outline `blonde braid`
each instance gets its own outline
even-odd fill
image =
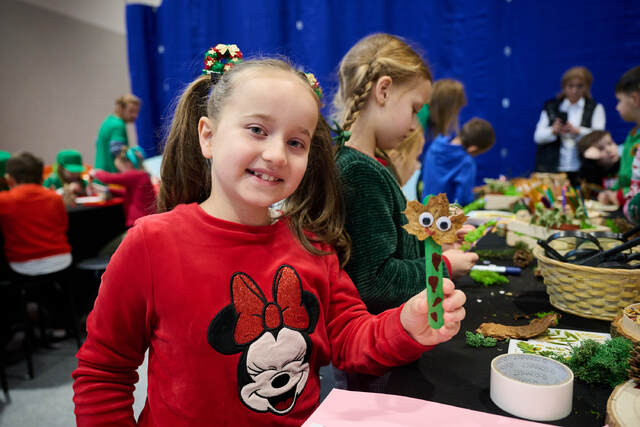
[[[367,66],[367,70],[352,92],[352,96],[350,101],[351,107],[345,117],[343,125],[343,130],[349,130],[357,118],[360,112],[363,108],[370,94],[376,80],[381,70],[380,64],[375,61]]]

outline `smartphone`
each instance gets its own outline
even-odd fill
[[[568,119],[568,117],[567,112],[559,111],[557,117],[558,118],[559,118],[562,124],[566,124]]]

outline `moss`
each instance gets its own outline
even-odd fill
[[[487,287],[497,284],[504,284],[509,283],[508,278],[496,272],[490,271],[482,271],[472,270],[470,273],[470,277],[475,281]]]
[[[485,337],[479,333],[475,333],[468,331],[465,332],[467,346],[468,345],[475,348],[483,347],[495,347],[498,341],[494,338],[489,337]]]
[[[631,341],[622,337],[616,337],[601,344],[592,340],[586,340],[579,346],[574,348],[570,358],[566,363],[572,370],[577,378],[589,384],[607,384],[612,388],[628,380],[629,358],[630,352],[632,345]]]

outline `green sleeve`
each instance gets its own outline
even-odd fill
[[[366,162],[355,159],[343,168],[341,174],[347,211],[346,227],[352,241],[351,257],[345,269],[355,284],[369,311],[376,313],[399,305],[424,289],[425,284],[424,244],[405,232],[401,227],[407,221],[402,211],[406,202],[399,203],[398,194],[401,190],[388,173],[381,168],[375,168]],[[403,195],[399,199],[404,201]]]

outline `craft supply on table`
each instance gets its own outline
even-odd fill
[[[606,423],[608,427],[640,426],[640,393],[640,389],[635,381],[629,380],[614,389],[608,400],[606,410]]]
[[[506,274],[517,275],[521,275],[521,268],[517,267],[505,266],[500,266],[491,264],[489,265],[477,265],[473,266],[471,270],[480,271],[489,271]]]
[[[583,317],[592,318],[610,321],[616,318],[621,310],[628,305],[640,301],[640,269],[599,268],[572,264],[555,260],[546,256],[542,247],[536,247],[533,252],[538,262],[544,280],[551,305],[563,311]]]
[[[550,421],[562,419],[570,414],[572,408],[573,386],[574,377],[572,371],[561,363],[542,356],[530,354],[506,354],[495,357],[491,363],[490,390],[490,397],[497,406],[509,413],[524,418],[539,421]]]
[[[350,391],[334,388],[309,418],[304,422],[303,427],[357,427],[426,426],[424,425],[443,426],[450,425],[482,427],[508,426],[512,427],[529,426],[541,426],[545,424],[499,415],[467,409],[455,406],[414,398],[389,394]]]

